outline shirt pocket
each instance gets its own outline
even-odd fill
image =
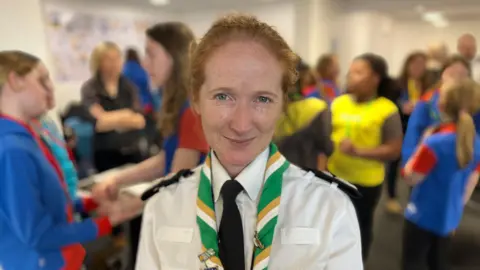
[[[282,245],[320,245],[320,232],[318,229],[310,228],[302,228],[283,228],[281,231],[281,241]]]
[[[275,254],[273,254],[273,260],[280,260],[281,264],[278,265],[282,267],[278,269],[316,270],[320,270],[324,269],[327,261],[326,248],[322,240],[322,233],[318,228],[300,227],[294,227],[290,228],[282,228],[280,231],[280,240],[281,246],[273,248],[276,249]]]
[[[162,226],[157,231],[156,238],[162,269],[182,270],[191,269],[192,267],[190,264],[194,263],[191,258],[195,258],[195,245],[193,245],[194,229],[186,227],[178,227]]]

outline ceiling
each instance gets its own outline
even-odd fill
[[[421,18],[418,8],[425,10],[426,11],[438,11],[443,13],[447,19],[452,21],[476,19],[477,21],[480,17],[480,0],[345,0],[347,8],[355,10],[363,9],[370,10],[374,10],[387,13],[398,19],[404,19],[408,20]]]
[[[149,0],[43,0],[47,2],[72,3],[77,3],[94,2],[98,4],[107,5],[124,6],[128,7],[154,9],[177,12],[188,11],[190,12],[198,10],[215,9],[225,9],[249,6],[254,7],[257,5],[262,5],[268,3],[291,2],[296,0],[169,0],[170,4],[163,6],[155,6],[150,4]]]
[[[419,5],[426,11],[439,11],[443,12],[447,19],[452,21],[459,20],[463,20],[476,19],[480,18],[480,0],[330,0],[337,2],[342,2],[342,6],[349,10],[374,10],[390,14],[397,19],[406,19],[404,20],[421,19],[418,10]],[[268,3],[291,2],[298,2],[302,0],[170,0],[170,4],[156,7],[150,4],[148,0],[43,0],[49,2],[59,2],[64,3],[72,2],[78,4],[89,2],[101,3],[102,5],[125,6],[129,7],[155,10],[155,9],[167,11],[177,12],[190,11],[188,12],[210,9],[233,9],[248,6],[253,7]]]

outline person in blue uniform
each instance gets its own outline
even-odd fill
[[[78,199],[74,200],[69,196],[66,184],[60,166],[47,145],[28,123],[46,113],[48,109],[48,100],[54,93],[47,69],[37,57],[20,51],[1,51],[0,56],[0,222],[0,269],[8,270],[13,269],[31,270],[38,269],[55,270],[62,269],[66,270],[81,269],[86,252],[80,244],[91,241],[110,232],[112,225],[118,224],[129,217],[126,212],[110,213],[110,217],[89,218],[77,223],[73,217],[73,211],[87,211],[96,206],[94,202]]]
[[[123,75],[127,78],[137,87],[139,99],[141,103],[142,108],[145,114],[153,113],[155,110],[154,98],[150,90],[149,78],[148,74],[141,64],[140,58],[137,51],[133,48],[129,48],[126,52],[126,61],[123,67]]]
[[[469,63],[462,56],[452,56],[444,66],[442,73],[442,79],[433,90],[431,90],[424,94],[419,102],[417,102],[413,111],[409,118],[402,148],[402,165],[404,165],[414,152],[421,139],[422,136],[428,127],[440,123],[440,113],[438,108],[439,90],[444,82],[453,79],[460,79],[470,77],[471,72]],[[477,129],[477,134],[480,129],[480,114],[474,114],[474,122]]]
[[[462,217],[464,206],[468,201],[477,183],[480,170],[480,139],[475,131],[472,114],[478,111],[480,86],[470,79],[464,79],[442,86],[438,102],[441,113],[441,124],[426,134],[414,154],[408,161],[404,169],[405,179],[413,188],[405,214],[406,221],[404,231],[402,270],[422,269],[426,262],[430,270],[439,270],[450,269],[448,260],[449,256],[448,251],[452,234],[458,227]]]

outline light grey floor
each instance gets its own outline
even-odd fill
[[[402,230],[403,220],[401,216],[393,216],[385,212],[383,203],[386,196],[384,191],[384,195],[377,209],[375,225],[375,238],[372,246],[371,255],[367,263],[366,270],[400,270],[400,263],[402,236]],[[461,226],[455,235],[451,254],[452,270],[480,270],[480,190],[474,195],[477,202],[475,209],[470,206],[466,211]],[[406,186],[402,183],[398,183],[399,192],[399,196],[404,206],[407,199],[408,192]]]

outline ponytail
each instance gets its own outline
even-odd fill
[[[400,96],[400,87],[399,89],[398,84],[395,80],[388,76],[384,76],[380,81],[378,87],[377,94],[378,96],[386,98],[396,103]]]
[[[462,110],[459,114],[458,118],[457,129],[456,154],[459,165],[462,169],[466,166],[472,161],[473,157],[473,147],[475,136],[475,128],[473,120],[471,115],[466,111]]]

